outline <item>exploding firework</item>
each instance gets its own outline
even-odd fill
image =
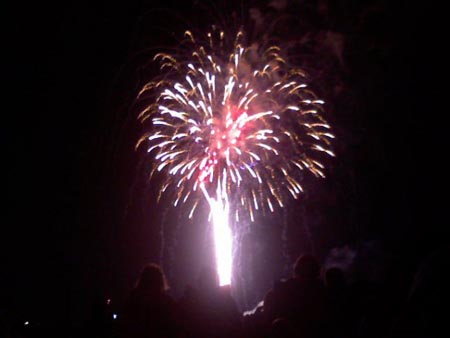
[[[188,30],[178,54],[157,53],[155,60],[159,61],[163,75],[160,80],[147,83],[139,93],[139,98],[150,101],[139,114],[139,120],[149,124],[148,132],[139,139],[137,146],[145,144],[148,153],[154,158],[152,172],[166,172],[165,179],[161,186],[160,195],[169,189],[175,190],[174,206],[183,203],[189,205],[191,219],[202,197],[208,201],[214,223],[226,223],[214,230],[227,229],[227,217],[233,217],[237,223],[244,218],[254,221],[256,211],[273,211],[278,207],[283,207],[289,198],[298,198],[303,191],[302,182],[304,173],[308,172],[317,177],[324,177],[323,158],[334,155],[330,147],[333,137],[329,125],[323,117],[323,102],[308,88],[306,75],[301,69],[291,68],[277,45],[262,49],[256,46],[246,46],[244,34],[240,31],[230,39],[223,31],[215,29],[199,40]],[[223,250],[230,250],[231,239],[229,244]]]

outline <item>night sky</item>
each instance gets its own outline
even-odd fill
[[[120,303],[146,262],[159,261],[163,250],[165,267],[175,294],[179,294],[185,283],[193,281],[205,249],[205,231],[201,224],[182,221],[178,236],[171,236],[180,220],[178,210],[154,203],[154,189],[145,185],[138,154],[133,147],[141,131],[132,102],[140,86],[152,72],[148,62],[160,47],[172,45],[190,24],[203,29],[214,15],[195,14],[202,1],[185,1],[181,6],[174,1],[155,2],[143,1],[110,1],[10,2],[3,14],[3,90],[1,130],[4,208],[0,240],[0,300],[4,309],[22,318],[56,318],[59,322],[80,323],[97,298],[108,297]],[[448,42],[440,9],[408,1],[378,1],[342,1],[336,26],[351,44],[345,51],[346,72],[334,72],[317,83],[330,106],[330,120],[336,128],[336,157],[325,180],[307,182],[306,186],[311,188],[302,201],[291,203],[288,215],[270,217],[247,238],[268,262],[281,262],[278,256],[271,260],[267,248],[279,246],[280,224],[288,222],[289,255],[294,256],[309,248],[324,260],[332,248],[348,246],[356,251],[370,242],[407,270],[415,268],[420,259],[448,242],[448,138],[446,76],[448,64],[442,51]],[[361,31],[352,28],[353,14],[372,7],[368,4],[380,5],[383,10]],[[327,100],[326,89],[342,73],[345,92],[335,101]],[[252,5],[229,0],[224,6],[245,14]],[[162,250],[160,229],[163,222],[168,223]],[[281,273],[281,266],[268,271],[269,279]],[[258,3],[263,13],[269,10],[265,1]]]

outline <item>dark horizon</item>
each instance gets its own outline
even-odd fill
[[[133,147],[141,131],[131,104],[145,76],[151,75],[146,63],[160,47],[174,43],[189,23],[200,26],[209,24],[207,15],[194,16],[202,1],[185,2],[181,6],[172,1],[156,4],[144,0],[116,3],[96,3],[82,2],[10,4],[7,12],[4,74],[7,89],[2,136],[7,201],[2,229],[1,302],[7,310],[25,319],[36,317],[54,318],[56,322],[79,324],[86,319],[82,314],[96,302],[96,297],[109,297],[119,305],[132,286],[143,264],[151,261],[162,263],[175,295],[180,295],[186,283],[192,283],[200,266],[208,262],[205,226],[178,218],[179,209],[154,204],[154,186],[146,187],[139,166],[139,154]],[[445,162],[448,146],[445,121],[446,106],[443,46],[446,42],[438,9],[405,1],[394,4],[381,0],[373,0],[375,13],[361,36],[352,35],[351,15],[373,7],[348,0],[340,6],[337,28],[347,40],[358,44],[345,50],[346,70],[330,74],[317,84],[326,96],[334,76],[344,75],[344,93],[337,102],[330,101],[331,120],[336,136],[336,157],[325,180],[308,180],[304,198],[290,205],[285,219],[263,218],[247,239],[264,257],[264,267],[270,267],[259,275],[264,285],[287,271],[283,265],[305,251],[314,251],[324,263],[332,249],[348,247],[356,252],[370,246],[391,264],[402,264],[406,274],[412,273],[427,255],[448,244],[445,206],[448,183]],[[251,4],[234,1],[224,3],[230,8],[238,2],[237,12],[245,13],[252,5],[269,12],[268,1]],[[161,262],[161,223],[166,225],[164,256]],[[282,228],[288,230],[288,241],[281,242]],[[171,233],[181,221],[179,233],[176,237]],[[281,228],[273,228],[275,222],[282,224]],[[164,31],[173,23],[173,31]]]

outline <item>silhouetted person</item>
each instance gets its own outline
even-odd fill
[[[184,295],[180,300],[180,306],[183,312],[184,328],[187,337],[191,338],[196,338],[239,337],[241,332],[241,315],[234,300],[231,295],[229,287],[220,287],[218,281],[217,275],[215,270],[209,267],[203,268],[197,281],[197,287],[187,287]]]
[[[345,275],[343,270],[337,267],[333,267],[326,270],[325,275],[326,300],[327,324],[328,336],[337,338],[344,337],[349,337],[350,328],[352,323],[350,316],[349,290]]]
[[[399,337],[418,338],[430,338],[447,336],[449,331],[448,322],[448,302],[450,298],[449,286],[450,282],[449,273],[450,265],[449,261],[450,253],[450,247],[446,246],[432,252],[422,263],[417,270],[404,308],[402,313],[395,324],[390,336],[389,337],[395,338]]]
[[[150,264],[145,266],[135,287],[132,291],[127,301],[121,314],[119,314],[119,336],[122,338],[158,338],[162,337],[167,338],[177,337],[178,331],[178,320],[177,316],[176,305],[172,298],[166,294],[167,286],[162,269],[157,264]]]
[[[111,300],[107,298],[100,294],[93,297],[92,312],[91,318],[86,322],[87,337],[93,337],[97,338],[106,337],[111,337],[111,333],[113,326],[113,315],[111,307]]]
[[[269,337],[272,338],[292,338],[296,337],[295,332],[293,325],[288,319],[284,318],[276,318],[271,324]]]
[[[265,298],[264,305],[264,310],[267,322],[272,326],[275,320],[281,319],[286,320],[298,336],[305,338],[319,337],[321,334],[325,317],[325,291],[324,286],[319,277],[320,273],[320,266],[317,260],[312,255],[302,255],[297,260],[294,266],[294,276],[286,281],[278,282],[274,285],[273,289],[269,291]]]

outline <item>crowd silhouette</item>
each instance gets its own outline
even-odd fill
[[[50,331],[27,322],[17,331],[3,314],[0,318],[0,332],[4,338],[39,338],[43,337],[94,338],[292,338],[366,338],[370,337],[385,338],[407,337],[414,338],[426,338],[441,337],[446,330],[446,307],[448,298],[448,278],[444,275],[448,268],[449,246],[441,246],[422,258],[405,289],[405,298],[401,292],[395,292],[396,278],[387,278],[381,283],[362,278],[351,278],[342,267],[324,264],[314,255],[304,253],[299,256],[292,267],[291,276],[275,281],[252,311],[240,310],[229,285],[219,286],[216,270],[208,266],[203,267],[198,275],[195,285],[186,285],[184,292],[179,298],[172,295],[163,270],[159,264],[151,263],[144,266],[135,284],[124,301],[112,311],[110,304],[111,300],[95,301],[92,317],[83,328],[77,331],[62,327]]]
[[[196,285],[187,285],[182,296],[176,299],[168,294],[163,271],[156,263],[145,266],[137,283],[119,313],[119,318],[114,329],[109,331],[111,338],[173,338],[220,338],[224,337],[249,338],[287,338],[294,337],[309,338],[424,337],[437,337],[442,332],[444,317],[440,307],[444,305],[443,292],[446,288],[441,269],[447,260],[449,249],[445,247],[434,252],[422,262],[411,281],[407,295],[401,305],[393,308],[395,303],[390,297],[389,291],[392,286],[389,280],[382,285],[363,280],[350,281],[343,269],[336,266],[324,267],[316,257],[310,254],[301,254],[293,265],[291,277],[275,281],[254,311],[240,311],[229,286],[219,286],[215,269],[205,266],[199,274]]]

